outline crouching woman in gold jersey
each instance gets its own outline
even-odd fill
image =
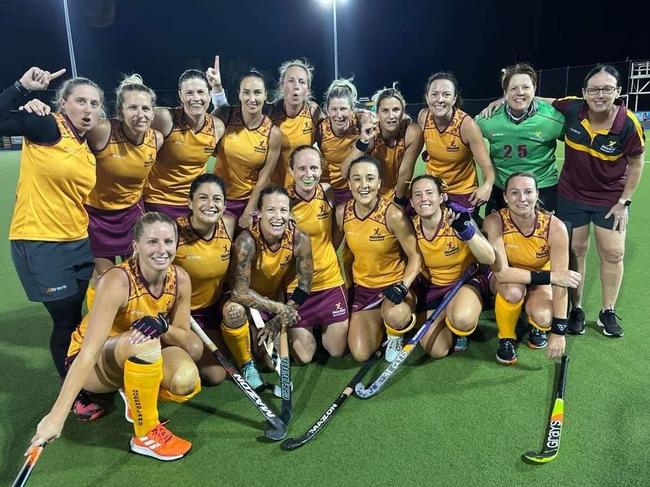
[[[486,217],[484,225],[489,241],[495,247],[496,259],[490,284],[492,291],[496,294],[495,311],[499,341],[496,357],[500,363],[508,365],[517,362],[515,327],[525,301],[525,309],[534,332],[549,332],[547,356],[552,359],[562,355],[565,348],[565,333],[567,321],[567,288],[576,288],[582,279],[579,273],[568,270],[569,256],[569,242],[566,227],[557,217],[538,209],[538,189],[535,177],[531,173],[517,172],[509,176],[504,185],[504,197],[507,207]],[[544,348],[539,346],[530,348]]]
[[[82,387],[92,392],[104,393],[124,387],[136,431],[130,442],[131,451],[162,460],[174,460],[182,457],[191,449],[191,443],[172,434],[158,419],[157,398],[183,402],[200,391],[198,371],[193,360],[180,346],[187,338],[189,331],[190,281],[185,271],[171,264],[176,253],[177,231],[174,222],[162,213],[147,213],[135,224],[133,245],[135,253],[133,258],[108,270],[99,280],[94,305],[72,336],[67,362],[69,370],[58,397],[51,410],[38,425],[32,444],[37,445],[53,440],[60,435],[70,408]]]
[[[388,338],[385,360],[392,362],[401,350],[402,336],[415,324],[415,317],[411,311],[414,306],[414,297],[409,288],[419,273],[421,261],[417,248],[413,228],[405,215],[396,205],[378,194],[381,184],[380,163],[371,156],[363,156],[351,162],[349,170],[349,182],[352,198],[336,208],[336,220],[354,257],[352,272],[354,285],[348,340],[350,351],[356,360],[365,362],[380,346],[385,328]]]

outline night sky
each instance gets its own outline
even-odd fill
[[[641,12],[642,1],[625,2],[625,11],[615,2],[562,1],[530,2],[470,0],[456,1],[371,0],[338,0],[339,70],[342,76],[354,75],[360,96],[369,96],[377,89],[398,80],[408,102],[420,103],[427,76],[439,70],[452,70],[459,80],[461,91],[466,98],[482,98],[498,96],[500,68],[517,61],[528,61],[540,69],[650,58],[648,27],[634,22]],[[147,83],[167,98],[173,96],[179,74],[188,67],[207,68],[216,53],[221,54],[224,82],[233,100],[239,74],[253,65],[276,81],[278,64],[292,57],[307,57],[316,68],[313,90],[318,99],[333,77],[333,47],[331,11],[316,0],[256,0],[230,1],[69,0],[78,72],[97,81],[107,91],[113,91],[120,73],[139,72]],[[0,0],[0,32],[3,48],[0,82],[6,87],[32,64],[53,70],[69,66],[62,0]],[[540,92],[547,96],[565,95],[566,70],[543,71]],[[581,80],[589,67],[570,71],[568,94],[578,94]]]

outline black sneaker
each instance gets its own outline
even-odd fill
[[[569,314],[567,325],[567,329],[568,333],[573,334],[585,334],[585,316],[584,311],[579,307],[575,307],[577,308],[572,308]]]
[[[603,332],[606,336],[615,337],[623,337],[624,333],[622,328],[619,322],[620,318],[613,309],[606,309],[608,310],[600,311],[597,324],[603,328]]]
[[[517,362],[517,357],[515,347],[515,340],[509,338],[499,339],[499,346],[497,350],[496,357],[498,362],[505,365],[511,365]]]
[[[529,348],[534,349],[544,349],[547,345],[547,333],[541,330],[532,325],[529,331],[527,344]]]

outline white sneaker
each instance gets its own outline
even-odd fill
[[[129,403],[123,388],[119,388],[118,391],[123,400],[124,404],[124,416],[126,421],[130,423],[133,423],[133,419],[131,413]]]
[[[396,336],[388,335],[387,340],[385,355],[385,361],[391,363],[396,359],[402,350],[402,346],[403,340],[402,336]]]

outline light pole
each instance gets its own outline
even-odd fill
[[[320,0],[320,2],[325,8],[331,5],[332,13],[333,35],[334,64],[334,79],[338,79],[339,75],[338,64],[338,46],[337,23],[337,15],[336,8],[337,0]]]

